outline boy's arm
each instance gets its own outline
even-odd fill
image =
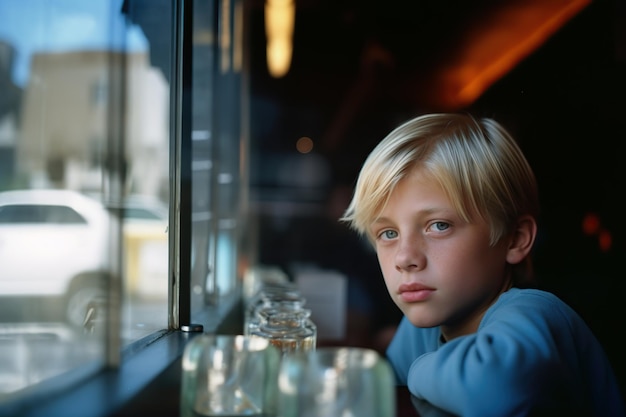
[[[465,416],[497,416],[521,414],[534,405],[547,403],[547,397],[561,390],[566,397],[569,389],[566,385],[581,378],[576,363],[587,359],[577,358],[576,341],[572,337],[570,317],[552,303],[534,302],[529,303],[515,303],[502,306],[488,313],[477,333],[452,340],[436,351],[424,354],[414,361],[408,373],[408,387],[413,394],[453,413]]]
[[[410,323],[404,316],[399,325],[391,342],[386,351],[386,356],[393,368],[396,376],[397,385],[407,385],[408,372],[414,360],[426,352],[432,351],[438,349],[439,328],[417,328]]]

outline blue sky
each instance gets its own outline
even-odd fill
[[[0,40],[12,44],[16,49],[13,78],[16,84],[24,87],[28,78],[31,53],[42,51],[61,51],[126,48],[130,50],[148,49],[147,41],[139,27],[127,26],[120,12],[122,0],[0,0]]]

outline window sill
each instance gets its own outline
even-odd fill
[[[118,368],[97,371],[99,365],[95,364],[90,369],[82,368],[68,374],[43,382],[17,398],[0,405],[0,415],[27,417],[108,417],[137,416],[178,416],[178,406],[180,371],[180,359],[188,341],[200,333],[191,333],[164,330],[141,340],[130,346],[124,351],[122,363]],[[239,301],[234,299],[211,308],[194,317],[194,322],[204,324],[204,333],[238,333],[241,323],[241,310]]]

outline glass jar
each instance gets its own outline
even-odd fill
[[[265,309],[274,308],[280,308],[294,310],[300,309],[304,307],[306,301],[297,290],[289,289],[272,289],[260,292],[253,302],[248,307],[244,315],[244,334],[247,335],[251,334],[251,329],[258,327],[261,320],[259,316],[259,312]]]
[[[259,336],[269,340],[270,343],[280,350],[283,355],[295,352],[302,352],[315,350],[317,337],[317,330],[315,325],[310,319],[311,310],[301,308],[292,310],[288,309],[274,308],[270,307],[260,311],[258,315],[260,319],[260,323],[257,327],[250,329],[252,335]]]

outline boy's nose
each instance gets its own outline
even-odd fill
[[[403,242],[399,247],[395,259],[396,269],[399,271],[410,271],[423,269],[425,267],[426,259],[422,251],[418,247],[417,242]]]

